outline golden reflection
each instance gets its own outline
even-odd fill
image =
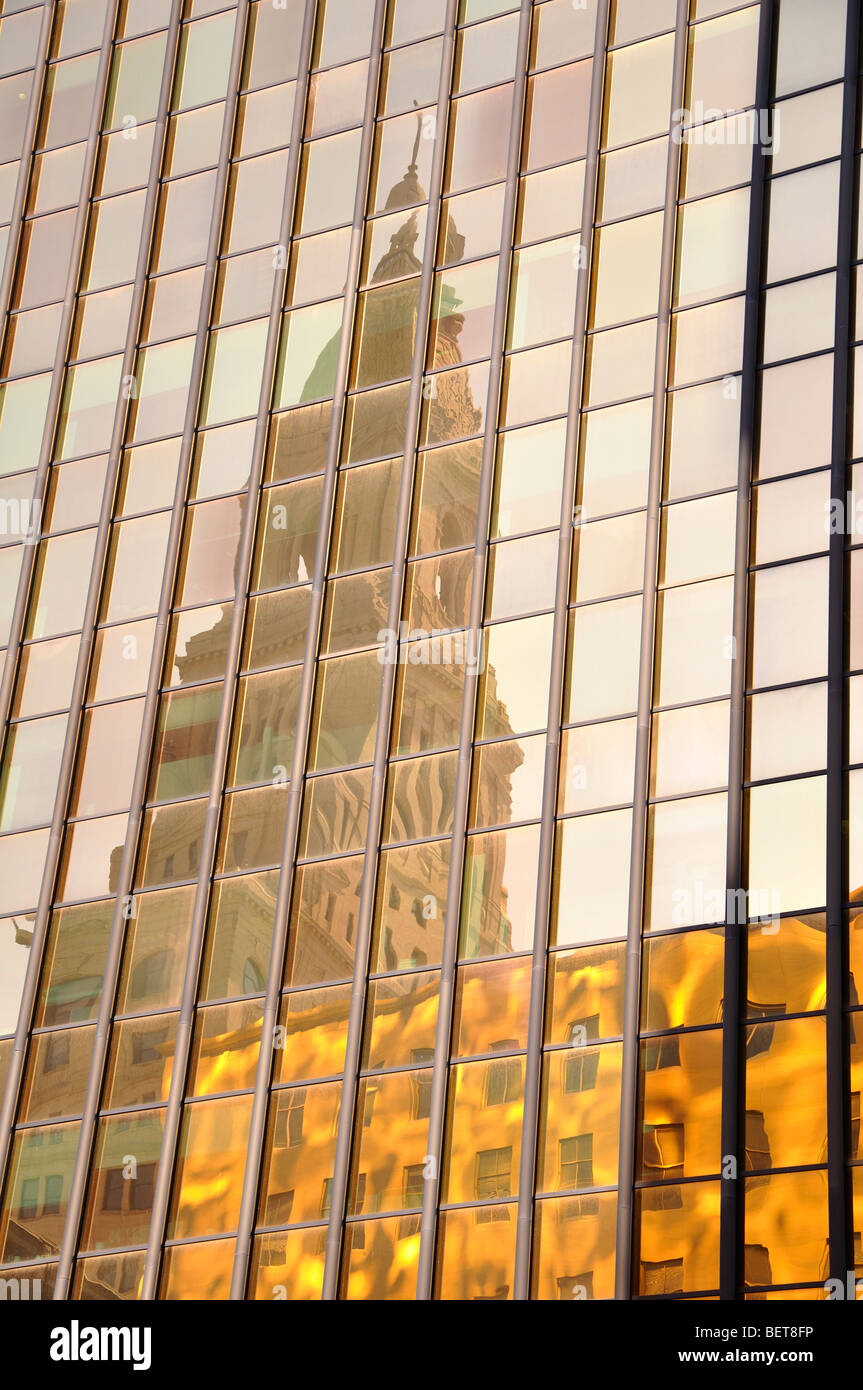
[[[541,1300],[589,1300],[614,1298],[617,1193],[612,1192],[587,1196],[540,1200],[536,1203],[532,1297]]]
[[[855,1230],[860,1230],[863,1223],[863,1167],[855,1166],[852,1170],[853,1204],[853,1224]],[[858,1279],[863,1273],[863,1253],[858,1242],[855,1249],[855,1266]],[[857,1148],[859,1148],[859,1135]]]
[[[208,1101],[189,1106],[185,1110],[168,1230],[169,1238],[224,1234],[236,1229],[242,1190],[241,1176],[245,1165],[252,1097]]]
[[[381,626],[380,608],[390,581],[390,570],[386,567],[374,571],[332,579],[327,583],[326,603],[321,636],[321,655],[333,655],[376,643]]]
[[[14,1277],[17,1282],[21,1300],[32,1301],[50,1301],[53,1297],[58,1266],[56,1263],[41,1263],[28,1266],[16,1265]],[[11,1299],[15,1296],[10,1292],[6,1297]],[[5,1277],[9,1278],[8,1272]]]
[[[720,1170],[722,1031],[714,1029],[648,1039],[642,1042],[639,1083],[639,1145],[637,1175],[640,1180],[672,1184],[681,1178],[714,1174]],[[685,1199],[685,1187],[669,1186],[663,1189],[648,1189],[642,1193],[644,1210],[677,1208]]]
[[[269,1126],[264,1153],[264,1165],[259,1214],[260,1224],[275,1225],[328,1219],[338,1117],[342,1086],[336,1082],[275,1092],[271,1099]]]
[[[235,1245],[235,1240],[220,1240],[170,1248],[166,1250],[163,1262],[159,1298],[169,1301],[224,1301],[229,1297]]]
[[[503,1056],[499,1059],[456,1065],[451,1071],[442,1201],[463,1202],[517,1196],[523,1107],[524,1057]]]
[[[531,969],[531,961],[528,957],[460,967],[457,974],[452,1056],[480,1055],[495,1051],[515,1051],[526,1048]]]
[[[625,947],[621,944],[554,953],[549,963],[548,1000],[546,1012],[546,1042],[550,1044],[576,1041],[587,1042],[621,1035],[623,1030]]]
[[[363,1068],[376,1069],[430,1060],[433,1054],[439,997],[439,972],[407,974],[370,983],[366,1014],[366,1027],[362,1058]]]
[[[825,1162],[827,1158],[826,1028],[824,1017],[749,1023],[746,1029],[746,1167],[755,1169],[780,1168]]]
[[[860,1097],[863,1090],[863,1015],[856,1013],[849,1017],[848,1024],[850,1039],[850,1083],[851,1105],[851,1132],[850,1159],[855,1160],[863,1159],[863,1146],[861,1146]],[[853,1168],[853,1175],[855,1186],[855,1203],[859,1203],[863,1195],[863,1186],[860,1185],[863,1178],[863,1168]],[[855,1226],[859,1229],[859,1219],[856,1214],[857,1209],[855,1205]]]
[[[852,911],[849,926],[849,974],[848,989],[850,1005],[857,1006],[863,1003],[863,914],[856,910],[856,905],[861,897],[861,889],[854,894],[855,907]]]
[[[505,1301],[512,1297],[516,1230],[516,1208],[511,1204],[496,1205],[441,1213],[435,1289],[435,1297],[442,1300]]]
[[[202,1096],[254,1088],[261,1038],[261,1002],[255,1001],[247,1004],[218,1005],[199,1010],[195,1022],[186,1095]],[[165,1081],[167,1087],[172,1067],[167,1067]]]
[[[346,986],[287,994],[283,999],[276,1039],[276,1055],[273,1078],[274,1085],[336,1075],[343,1071],[351,987]]]
[[[413,1300],[416,1295],[416,1283],[420,1241],[417,1219],[398,1217],[384,1220],[374,1220],[347,1224],[345,1243],[345,1270],[342,1296],[350,1300]]]
[[[799,919],[784,918],[764,926],[754,926],[749,929],[747,957],[749,1014],[754,1017],[763,1016],[765,1011],[773,1014],[818,1012],[826,1007],[826,932],[824,915],[815,915]]]
[[[746,1280],[747,1285],[784,1284],[826,1280],[829,1274],[827,1180],[827,1171],[810,1171],[747,1179],[745,1187],[745,1212]]]
[[[644,942],[642,960],[641,1027],[648,1032],[721,1023],[724,961],[724,928],[675,934]]]
[[[321,1298],[324,1270],[324,1251],[326,1227],[318,1227],[261,1236],[255,1240],[252,1257],[250,1287],[250,1297],[255,1300],[298,1301],[317,1301]]]
[[[681,1183],[664,1191],[668,1199],[661,1205],[652,1189],[643,1189],[637,1194],[635,1228],[637,1258],[634,1267],[634,1292],[643,1295],[666,1295],[678,1292],[709,1291],[719,1286],[719,1232],[720,1182]]]
[[[579,1047],[547,1054],[544,1060],[538,1187],[540,1191],[551,1192],[615,1185],[618,1177],[618,1134],[622,1048],[618,1043],[599,1048]]]
[[[424,1159],[427,1151],[431,1085],[431,1069],[365,1078],[359,1085],[353,1168],[349,1190],[349,1214],[354,1215],[421,1208],[424,1188]]]

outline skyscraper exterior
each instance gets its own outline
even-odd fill
[[[0,0],[0,1081],[0,1281],[19,1296],[79,1300],[559,1300],[852,1298],[863,1268],[862,1021],[863,944],[863,502],[855,499],[863,420],[858,383],[860,0]]]

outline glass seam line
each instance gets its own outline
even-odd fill
[[[48,70],[47,58],[52,28],[53,7],[46,3],[43,9],[42,23],[33,68],[33,78],[24,133],[22,139],[22,149],[10,221],[10,230],[2,276],[0,280],[0,348],[3,344],[22,231],[25,224],[26,203],[34,157],[33,150],[38,119],[45,93],[45,80]]]
[[[131,834],[127,834],[112,932],[117,934],[117,968],[122,948],[124,927],[118,919],[122,916],[123,904],[132,889],[154,733],[161,696],[161,676],[166,652],[194,452],[194,442],[209,344],[213,297],[225,220],[242,68],[247,38],[251,0],[238,0],[226,93],[211,222],[180,455],[157,623],[142,725],[142,734],[130,813]],[[173,1066],[153,1198],[153,1204],[140,1298],[154,1300],[161,1262],[161,1249],[171,1186],[172,1172],[181,1115],[185,1068]],[[187,951],[185,977],[175,1043],[178,1057],[186,1056],[197,978],[190,941]],[[193,969],[195,978],[190,987],[189,977]],[[186,999],[191,988],[191,1007]]]
[[[368,811],[367,832],[357,918],[356,947],[327,1234],[322,1298],[329,1301],[338,1297],[342,1237],[348,1186],[373,923],[374,894],[397,665],[383,664]],[[423,386],[435,275],[435,249],[438,238],[450,110],[450,94],[455,48],[455,4],[449,0],[446,13],[436,111],[435,144],[429,181],[423,261],[418,290],[416,324],[393,551],[393,563],[388,601],[388,626],[397,632],[402,606]]]
[[[762,291],[766,196],[767,157],[756,143],[752,160],[744,322],[737,492],[732,662],[730,704],[726,863],[727,908],[737,902],[736,893],[746,882],[746,862],[743,843],[744,830],[745,728],[747,681],[750,526],[759,387],[759,348],[765,300]],[[736,922],[736,911],[727,910],[725,920],[721,1094],[721,1156],[739,1162],[744,1075],[740,1033],[744,1011],[742,995],[746,970],[747,927]],[[729,1177],[723,1176],[720,1192],[719,1274],[720,1298],[736,1300],[740,1272],[742,1193],[733,1164]],[[774,0],[761,0],[755,99],[756,110],[767,109],[770,99],[774,29]]]
[[[416,1297],[419,1301],[433,1298],[438,1195],[441,1176],[450,1046],[453,1019],[462,883],[470,785],[472,747],[479,674],[465,668],[450,860],[441,957],[440,988],[430,1103],[427,1152],[434,1165],[434,1174],[424,1182]],[[529,0],[522,0],[514,75],[509,146],[501,234],[478,501],[468,631],[479,635],[482,630],[486,572],[506,334],[526,102],[528,59],[533,10]]]
[[[129,404],[121,392],[115,411],[99,525],[95,542],[93,567],[82,626],[82,639],[76,667],[47,859],[34,935],[43,948],[47,939],[51,908],[78,749],[98,615],[105,575]],[[74,1258],[98,1108],[116,990],[116,976],[110,940],[84,1106],[55,1283],[55,1299],[65,1299]],[[160,180],[178,52],[182,4],[174,0],[166,35],[166,48],[137,263],[121,372],[121,383],[128,380],[136,366],[137,344],[153,242]]]
[[[84,198],[84,176],[82,172],[82,197],[75,220],[68,276],[39,460],[34,485],[34,496],[43,502],[50,474],[50,463],[57,425],[83,252],[89,214],[89,194]],[[12,1055],[0,1115],[0,1181],[4,1180],[21,1083],[31,1015],[36,993],[44,941],[34,934],[24,981]],[[0,738],[3,742],[0,765],[8,747],[7,729],[21,640],[27,616],[38,545],[25,546],[3,674],[0,680]],[[88,188],[92,190],[112,56],[116,14],[112,7],[107,7],[85,156],[85,168],[88,172]]]
[[[743,344],[737,490],[737,537],[735,541],[732,643],[730,735],[728,739],[728,813],[725,849],[725,882],[728,909],[746,880],[746,857],[743,850],[745,758],[746,662],[748,655],[750,517],[759,389],[759,346],[763,315],[762,275],[767,158],[759,144],[753,148],[749,211],[749,239],[746,263],[746,296]],[[723,1182],[720,1189],[720,1298],[736,1300],[738,1287],[742,1191],[734,1164],[728,1177],[724,1175],[724,1158],[740,1159],[743,1086],[743,1058],[741,1046],[742,991],[746,970],[746,925],[737,922],[737,912],[726,911],[725,922],[723,1033],[723,1067],[721,1071],[721,1155],[723,1159]],[[774,0],[762,0],[759,21],[759,54],[757,58],[755,110],[769,108],[774,29]]]
[[[829,1265],[830,1279],[840,1279],[844,1290],[849,1272],[855,1268],[850,1170],[850,1053],[845,1007],[848,990],[848,802],[847,753],[849,730],[845,603],[848,562],[844,535],[837,529],[830,534],[828,589],[828,726],[826,831],[827,1029],[826,1051],[827,1085]],[[840,173],[834,361],[831,479],[831,498],[844,498],[849,448],[849,404],[852,363],[850,322],[853,287],[851,264],[854,257],[856,184],[859,163],[856,151],[860,31],[860,4],[848,3],[847,16]]]
[[[682,146],[672,140],[670,119],[659,288],[645,548],[644,587],[639,662],[638,701],[626,960],[621,1086],[615,1288],[615,1299],[628,1300],[632,1297],[633,1199],[639,1047],[640,974],[644,900],[650,757],[651,712],[655,658],[659,544],[674,264],[676,247],[677,201]],[[687,61],[689,0],[678,0],[677,8],[670,113],[683,106]]]
[[[538,860],[534,944],[531,977],[526,1055],[513,1295],[518,1302],[530,1297],[531,1253],[533,1237],[533,1198],[538,1142],[546,978],[549,938],[564,691],[576,491],[587,321],[594,258],[590,253],[580,268],[574,317],[573,345],[561,505],[559,543],[549,694],[549,708]],[[599,148],[605,89],[605,56],[609,30],[610,0],[599,0],[596,20],[580,240],[582,247],[588,235],[592,246],[598,188]]]
[[[376,110],[380,78],[385,5],[377,0],[372,23],[370,54],[349,259],[346,275],[342,321],[333,392],[333,406],[324,476],[296,728],[280,874],[274,914],[274,924],[248,1143],[238,1222],[230,1296],[235,1301],[245,1297],[264,1148],[274,1049],[263,1040],[272,1040],[281,1003],[281,987],[304,784],[305,763],[310,734],[325,589],[353,333],[357,303],[366,206],[371,175]],[[315,3],[311,0],[306,13],[308,47],[303,56],[308,74],[314,29]]]
[[[76,212],[69,255],[69,268],[53,365],[41,445],[33,486],[33,496],[40,504],[40,517],[45,515],[44,503],[51,472],[51,464],[65,380],[67,355],[69,351],[86,235],[90,214],[90,201],[95,181],[96,167],[112,57],[115,50],[114,38],[116,14],[109,4],[106,13],[99,64],[94,84],[93,103],[84,157],[80,197]],[[6,744],[6,729],[14,688],[20,643],[24,632],[39,544],[25,546],[11,621],[5,662],[0,682],[0,739]],[[20,229],[15,250],[20,253]],[[43,103],[48,90],[43,86]]]

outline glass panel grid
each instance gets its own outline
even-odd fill
[[[857,18],[843,0],[829,0],[818,27],[806,5],[450,0],[248,0],[217,6],[98,4],[0,19],[0,108],[18,101],[0,139],[0,504],[0,649],[0,958],[3,962],[0,1269],[39,1275],[54,1298],[570,1299],[810,1296],[854,1260],[852,1206],[859,1157],[855,1046],[859,767],[854,381]]]

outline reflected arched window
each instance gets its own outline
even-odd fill
[[[164,988],[168,980],[174,953],[168,948],[145,957],[137,966],[133,972],[130,993],[133,1000],[160,993]]]
[[[245,994],[261,992],[266,989],[266,980],[261,970],[255,960],[250,957],[245,960],[243,975],[243,990]]]

